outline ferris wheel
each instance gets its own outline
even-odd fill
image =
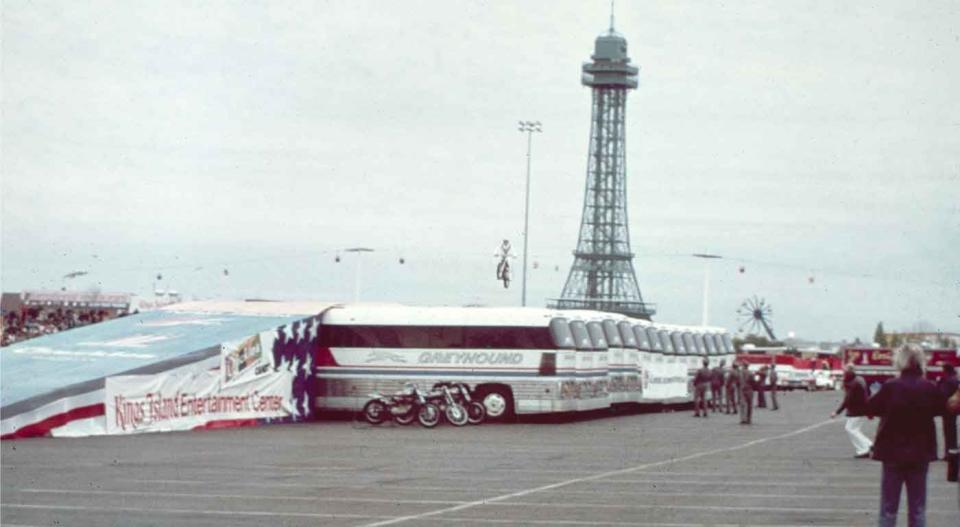
[[[739,330],[742,331],[746,328],[755,333],[759,333],[761,329],[768,335],[771,340],[777,340],[772,329],[772,315],[773,313],[771,305],[766,303],[766,300],[755,295],[743,301],[737,311],[738,319],[740,323]]]

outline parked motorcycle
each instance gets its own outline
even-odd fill
[[[468,414],[466,409],[454,397],[448,385],[442,383],[435,386],[433,391],[427,396],[427,402],[436,405],[449,422],[455,426],[465,426],[468,422]]]
[[[443,386],[449,387],[450,392],[454,399],[466,410],[468,423],[476,425],[482,423],[486,417],[486,410],[481,402],[473,400],[469,386],[464,383],[455,382],[457,383],[438,383],[434,385],[433,390],[437,390]]]
[[[380,424],[390,418],[402,425],[407,425],[416,420],[423,426],[429,428],[435,427],[440,422],[441,410],[435,403],[427,400],[432,395],[423,393],[415,384],[407,383],[402,391],[398,392],[393,395],[387,396],[376,393],[370,394],[371,400],[366,403],[362,411],[364,418],[372,424]]]

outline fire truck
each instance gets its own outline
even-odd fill
[[[784,347],[756,347],[752,348],[744,348],[742,353],[737,355],[737,360],[748,365],[750,371],[756,371],[765,366],[776,364],[778,375],[778,385],[783,389],[802,389],[806,390],[839,389],[842,376],[842,362],[840,356],[834,353],[802,351]]]
[[[843,351],[843,364],[852,365],[856,374],[862,376],[870,387],[871,393],[875,393],[885,381],[897,375],[893,363],[893,350],[889,348],[859,347],[845,347]],[[942,376],[944,364],[951,364],[960,370],[960,355],[956,349],[925,349],[927,364],[925,377],[935,383]]]

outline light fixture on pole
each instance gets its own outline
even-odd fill
[[[355,303],[359,301],[360,291],[361,269],[361,261],[362,253],[369,253],[374,252],[374,249],[365,247],[357,247],[353,248],[347,248],[342,251],[346,253],[357,253],[355,273],[354,294],[353,300]]]
[[[702,325],[705,326],[708,324],[708,315],[709,305],[708,301],[709,291],[709,261],[715,259],[721,259],[722,256],[713,254],[695,253],[692,257],[700,258],[705,260],[703,294],[702,321]]]
[[[527,276],[528,242],[529,214],[530,190],[531,157],[532,137],[532,133],[542,133],[542,124],[538,121],[519,121],[518,130],[522,133],[526,132],[528,136],[527,147],[527,163],[525,193],[524,224],[523,235],[524,235],[523,254],[522,295],[522,306],[526,306],[526,288]]]

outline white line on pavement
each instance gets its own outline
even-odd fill
[[[617,470],[604,472],[594,475],[571,479],[551,484],[502,495],[492,498],[484,499],[414,515],[403,516],[367,524],[363,527],[377,527],[426,518],[450,512],[454,512],[527,495],[587,481],[593,481],[613,476],[635,472],[651,468],[700,458],[721,453],[739,450],[771,441],[795,436],[837,421],[828,419],[788,433],[754,440],[730,447],[719,448],[679,457]]]
[[[80,490],[62,489],[43,489],[27,488],[19,491],[24,493],[41,494],[105,495],[118,496],[159,496],[183,498],[214,499],[241,499],[254,501],[259,500],[290,501],[337,502],[388,503],[393,504],[421,504],[446,505],[466,503],[462,500],[404,500],[380,498],[301,496],[274,496],[252,495],[180,493],[149,491]]]
[[[180,493],[157,491],[124,491],[104,490],[27,488],[17,490],[12,488],[6,492],[94,495],[162,496],[207,499],[230,499],[310,501],[391,503],[396,504],[466,504],[466,500],[410,500],[379,498],[348,497],[298,496],[269,496],[258,494],[214,494]],[[783,499],[783,494],[708,493],[702,492],[649,492],[626,490],[565,490],[557,490],[556,495],[621,495],[668,498],[684,497],[703,498]],[[853,501],[874,500],[878,499],[876,494],[861,495],[839,494],[818,495],[812,494],[792,494],[788,495],[791,500],[828,500]],[[507,492],[516,489],[488,489],[417,486],[405,487],[396,489],[413,492],[434,491],[444,491],[475,494],[479,490]],[[953,497],[928,496],[927,501],[953,501]],[[371,490],[365,486],[337,487],[337,490]],[[259,488],[268,487],[272,485],[255,485]]]
[[[12,509],[55,510],[95,512],[123,512],[146,513],[204,515],[215,516],[244,516],[267,517],[286,517],[363,519],[387,517],[380,515],[340,514],[297,512],[258,511],[224,511],[201,509],[155,508],[146,509],[142,508],[122,507],[84,506],[60,505],[27,504],[19,503],[1,503],[0,507]]]

